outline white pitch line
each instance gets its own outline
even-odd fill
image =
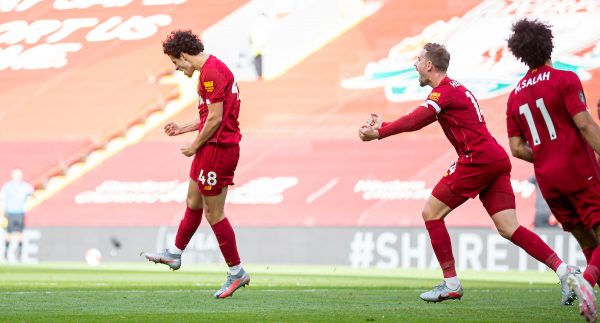
[[[307,203],[305,204],[310,204],[333,188],[339,182],[339,178],[335,177],[337,178],[334,178],[321,188],[307,197],[305,201]]]
[[[129,289],[111,290],[103,291],[93,290],[69,290],[47,291],[16,291],[0,292],[0,295],[15,295],[38,294],[66,294],[75,293],[79,294],[94,293],[150,293],[164,293],[166,294],[187,292],[188,290],[180,289],[182,290],[127,290]],[[212,289],[195,289],[192,291],[208,292],[213,291]]]

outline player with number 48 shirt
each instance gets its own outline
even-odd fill
[[[204,46],[197,36],[188,30],[184,31],[178,30],[171,33],[163,43],[163,50],[178,70],[183,72],[187,77],[192,77],[195,71],[199,71],[198,89],[199,101],[199,117],[187,124],[179,125],[170,121],[165,127],[166,134],[172,136],[199,131],[193,143],[182,148],[181,153],[188,157],[194,156],[189,175],[190,179],[188,189],[186,212],[178,228],[174,245],[158,252],[146,252],[142,254],[150,261],[165,264],[173,270],[179,269],[181,265],[181,256],[200,224],[203,213],[212,228],[229,269],[227,279],[220,289],[213,295],[217,298],[224,298],[230,296],[239,288],[249,284],[250,278],[242,267],[238,253],[234,230],[223,212],[229,184],[233,185],[234,174],[239,158],[241,136],[238,119],[240,110],[240,102],[239,91],[233,75],[227,66],[214,56],[204,52]]]
[[[450,237],[445,224],[444,219],[448,214],[469,199],[478,196],[501,235],[523,249],[533,257],[555,271],[560,280],[564,295],[568,290],[566,280],[569,272],[576,267],[566,265],[546,243],[538,236],[518,223],[515,210],[515,198],[510,181],[511,164],[508,155],[492,136],[488,130],[476,97],[458,81],[450,79],[446,74],[451,56],[443,45],[432,43],[425,44],[414,65],[419,75],[420,86],[431,86],[432,90],[426,100],[412,112],[392,122],[383,122],[379,115],[373,114],[359,130],[359,137],[364,141],[383,139],[389,136],[405,132],[415,131],[438,120],[446,136],[457,152],[458,159],[435,186],[423,210],[422,214],[431,242],[432,247],[443,272],[444,279],[442,283],[431,290],[421,294],[422,299],[429,302],[438,302],[450,299],[460,299],[464,292],[456,272]]]
[[[571,232],[578,241],[586,257],[588,264],[583,275],[574,275],[570,280],[571,287],[580,299],[580,311],[588,321],[595,321],[597,317],[597,308],[592,288],[600,279],[600,250],[597,246],[600,235],[600,166],[593,151],[600,154],[600,130],[587,109],[584,92],[578,76],[573,72],[554,69],[552,63],[553,37],[550,26],[536,20],[521,19],[512,26],[512,34],[508,40],[508,47],[515,56],[527,65],[529,69],[510,94],[507,104],[507,126],[510,147],[513,155],[518,158],[533,163],[536,178],[542,193],[553,213],[565,231]]]

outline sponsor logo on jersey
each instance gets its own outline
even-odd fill
[[[428,95],[428,99],[436,102],[439,100],[441,93],[439,92],[431,92],[429,96]]]
[[[213,92],[214,90],[214,82],[212,81],[207,81],[203,82],[204,87],[206,92]]]
[[[210,185],[204,185],[203,190],[208,191],[212,190],[212,186]]]

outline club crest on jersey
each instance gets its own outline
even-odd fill
[[[456,163],[455,161],[449,168],[445,174],[444,173],[444,177],[446,177],[453,174],[455,172],[457,164]]]
[[[213,92],[214,90],[214,82],[212,81],[207,81],[203,82],[204,87],[206,92]]]
[[[436,102],[439,100],[441,93],[439,92],[431,92],[429,96],[428,95],[428,99]]]
[[[210,185],[204,185],[203,190],[208,191],[212,190],[212,186]]]

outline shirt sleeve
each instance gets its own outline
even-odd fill
[[[206,98],[206,104],[212,104],[224,101],[225,97],[225,90],[228,84],[228,80],[220,73],[215,69],[209,69],[206,73],[203,79],[203,85],[205,90]]]
[[[587,110],[585,95],[582,86],[581,82],[575,73],[571,72],[566,72],[562,90],[563,90],[562,95],[565,106],[569,114],[573,117],[578,113]]]
[[[507,126],[508,137],[524,137],[522,130],[513,113],[512,105],[510,100],[509,98],[507,105],[507,110],[506,114]]]
[[[429,95],[425,101],[422,105],[428,108],[430,108],[434,110],[436,115],[440,113],[445,107],[448,102],[450,102],[449,94],[434,90]]]
[[[432,109],[422,105],[410,113],[392,122],[386,123],[382,123],[382,126],[379,130],[379,140],[389,136],[405,132],[409,132],[418,130],[428,125],[437,120],[436,117],[436,112]]]

